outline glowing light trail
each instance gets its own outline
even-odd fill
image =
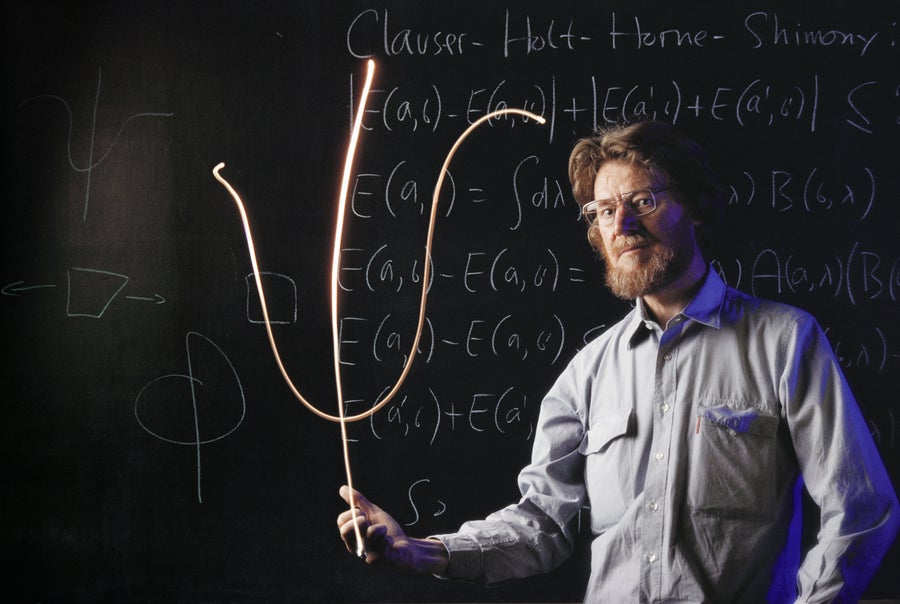
[[[241,217],[269,343],[277,365],[290,390],[303,405],[320,418],[340,423],[346,477],[350,493],[350,506],[356,532],[358,556],[365,557],[364,542],[358,527],[352,476],[350,465],[346,424],[367,418],[380,410],[396,395],[410,370],[417,351],[424,325],[430,274],[430,262],[438,202],[443,182],[451,161],[457,150],[470,133],[482,124],[506,114],[519,114],[541,124],[545,123],[545,118],[525,110],[508,108],[489,113],[472,123],[458,138],[448,153],[439,173],[433,195],[423,265],[422,289],[417,327],[409,355],[400,375],[394,385],[382,400],[365,412],[351,416],[345,416],[343,399],[338,326],[338,282],[341,248],[350,178],[375,67],[374,61],[368,60],[367,72],[352,130],[344,165],[340,189],[332,257],[331,288],[331,310],[332,340],[338,414],[332,415],[322,411],[308,401],[299,391],[290,377],[280,357],[269,318],[268,310],[249,221],[243,202],[237,192],[220,173],[226,164],[220,162],[212,171],[214,176],[225,188],[234,200]]]

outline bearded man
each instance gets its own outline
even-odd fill
[[[793,307],[748,296],[727,286],[704,258],[703,243],[712,232],[723,204],[722,188],[701,146],[661,121],[609,127],[575,144],[568,171],[575,197],[588,224],[588,239],[605,261],[607,285],[616,296],[636,301],[633,311],[578,352],[542,401],[531,461],[519,474],[520,501],[483,519],[465,523],[456,533],[421,539],[408,536],[390,515],[357,493],[357,524],[366,540],[366,562],[488,583],[550,571],[572,554],[574,541],[572,522],[588,506],[593,537],[586,602],[809,602],[856,601],[894,538],[900,518],[897,499],[865,423],[823,331],[809,314]],[[818,541],[802,558],[796,532],[788,529],[799,517],[794,493],[803,484],[822,514]],[[337,525],[349,550],[354,551],[354,516],[348,509],[339,516]]]

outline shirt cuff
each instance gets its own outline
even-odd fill
[[[441,541],[448,552],[449,560],[446,574],[446,578],[459,579],[471,581],[479,581],[483,573],[483,551],[478,542],[472,536],[456,534],[446,534],[429,537]]]

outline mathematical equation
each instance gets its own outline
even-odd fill
[[[369,416],[368,429],[376,440],[390,440],[398,438],[418,438],[431,447],[442,433],[449,437],[462,432],[531,440],[533,436],[540,398],[530,401],[528,395],[516,386],[511,385],[496,392],[473,392],[463,400],[457,395],[444,397],[438,395],[437,388],[428,387],[425,398],[415,399],[406,394],[398,401],[391,403],[379,413]],[[358,400],[346,401],[350,411],[365,403]]]
[[[803,173],[775,168],[762,176],[744,170],[741,182],[730,185],[729,205],[749,206],[759,201],[777,212],[800,211],[807,213],[835,210],[854,216],[860,223],[870,216],[875,205],[877,188],[874,170],[864,166],[856,169],[856,174],[843,177],[816,167],[809,168]]]
[[[481,86],[461,89],[456,85],[396,85],[372,90],[364,126],[368,130],[383,129],[388,132],[434,132],[449,122],[449,127],[458,129],[493,111],[511,107],[526,109],[547,119],[547,141],[553,144],[559,127],[588,132],[605,123],[641,119],[661,119],[676,125],[685,118],[736,124],[743,128],[776,127],[786,123],[795,123],[811,132],[816,132],[820,117],[820,92],[824,87],[823,76],[812,74],[790,81],[758,78],[731,82],[683,83],[676,79],[638,82],[604,82],[594,75],[573,83],[561,82],[555,74],[549,74],[544,81],[519,81],[501,80]],[[893,123],[875,124],[870,117],[872,108],[880,99],[860,94],[861,86],[874,86],[877,82],[854,82],[845,93],[844,119],[856,128],[863,122],[869,130],[879,126],[893,126]],[[494,121],[515,124],[528,118],[504,116]],[[351,117],[356,109],[353,93],[356,84],[350,75]],[[892,86],[885,96],[895,93]]]
[[[580,211],[569,191],[569,186],[542,165],[541,159],[536,155],[529,155],[518,161],[507,181],[509,187],[505,192],[497,191],[480,182],[460,183],[451,170],[447,172],[448,192],[441,201],[440,216],[446,218],[452,215],[459,204],[488,207],[487,213],[494,222],[503,217],[500,226],[514,232],[522,225],[526,210],[549,211],[567,207],[573,223],[580,221]],[[392,219],[402,215],[424,216],[432,200],[420,192],[428,189],[420,182],[421,174],[412,169],[406,160],[401,160],[385,172],[359,172],[355,176],[350,195],[350,211],[357,219],[381,218],[376,212],[383,208]]]
[[[871,369],[878,374],[886,374],[889,370],[894,371],[890,365],[900,362],[900,350],[894,350],[894,344],[885,328],[878,326],[871,327],[864,329],[854,330],[852,338],[842,338],[835,335],[830,327],[826,326],[823,330],[831,341],[837,360],[844,369],[859,368]]]
[[[879,192],[878,177],[874,169],[867,166],[855,167],[843,175],[814,165],[810,167],[782,167],[743,172],[726,185],[729,206],[766,208],[774,212],[833,213],[861,222],[871,217],[878,210]],[[491,183],[464,181],[448,171],[449,187],[439,206],[440,218],[449,218],[456,212],[485,206],[485,218],[510,231],[517,231],[529,220],[542,220],[547,212],[565,212],[573,222],[573,234],[580,223],[580,211],[567,183],[537,155],[531,154],[518,161],[509,175],[503,180],[495,178]],[[405,158],[383,172],[369,171],[358,172],[355,176],[350,195],[350,211],[355,218],[361,220],[423,216],[430,210],[430,199],[423,193],[428,186]],[[505,180],[505,186],[497,186]]]
[[[555,142],[559,127],[586,133],[605,123],[643,119],[661,119],[676,125],[687,119],[738,125],[743,128],[776,127],[793,123],[815,133],[822,119],[836,116],[848,127],[868,133],[896,126],[898,118],[882,117],[878,109],[896,100],[900,87],[895,83],[882,83],[872,80],[830,83],[817,73],[792,81],[758,78],[750,80],[696,84],[667,81],[605,83],[594,75],[569,85],[562,84],[556,75],[549,74],[544,81],[529,82],[502,80],[474,88],[460,89],[455,85],[440,86],[433,83],[427,87],[398,85],[372,90],[364,126],[368,130],[380,129],[410,133],[436,132],[443,126],[458,129],[493,111],[510,107],[522,108],[547,118],[546,136],[549,143]],[[821,96],[827,84],[846,86],[841,97],[823,104]],[[504,116],[491,123],[507,122],[513,125],[528,118]],[[354,83],[351,75],[351,116],[355,106],[352,99]]]
[[[415,395],[405,394],[368,419],[368,430],[377,440],[414,439],[431,446],[440,438],[451,438],[461,433],[490,435],[496,437],[530,440],[533,436],[538,407],[543,393],[535,393],[519,384],[500,384],[494,391],[473,390],[467,393],[444,392],[455,384],[435,383]],[[882,375],[892,374],[900,363],[900,350],[886,329],[878,326],[855,331],[851,338],[838,339],[829,327],[824,330],[831,341],[838,361],[845,369],[863,368]],[[373,404],[373,401],[347,400],[348,412],[356,413]],[[381,391],[376,401],[386,393]],[[529,398],[529,393],[537,398]]]
[[[841,298],[854,306],[877,300],[897,302],[900,297],[900,257],[884,257],[860,241],[855,241],[843,253],[834,253],[829,256],[812,256],[768,248],[759,252],[750,260],[738,258],[724,261],[714,261],[714,266],[728,284],[762,298],[777,299],[787,294],[824,294],[834,299]]]
[[[532,249],[527,259],[513,252],[507,246],[498,250],[461,252],[466,256],[458,272],[443,270],[433,257],[428,260],[432,268],[430,290],[436,280],[459,284],[464,292],[473,294],[483,292],[524,294],[537,290],[556,292],[564,285],[584,283],[586,269],[567,261],[551,248],[545,248],[539,255]],[[385,241],[373,251],[365,248],[346,248],[342,250],[339,286],[343,291],[398,292],[411,287],[421,289],[422,273],[421,259],[411,258],[406,250]],[[447,258],[447,265],[460,266],[457,258]]]
[[[445,478],[434,479],[426,477],[414,479],[406,490],[408,509],[408,513],[404,513],[402,508],[398,509],[400,522],[405,526],[417,526],[426,515],[436,518],[445,514],[450,508],[454,499],[458,500],[459,495],[454,496],[455,491],[450,491]],[[575,528],[578,535],[588,535],[590,506],[584,506],[580,509],[575,522]]]
[[[505,312],[487,316],[481,314],[468,317],[455,316],[451,322],[427,317],[418,349],[422,364],[429,364],[441,353],[453,354],[455,360],[492,359],[522,361],[528,360],[551,366],[558,362],[566,349],[567,337],[573,337],[583,346],[602,326],[595,326],[570,336],[567,332],[573,331],[557,313],[550,311],[526,314]],[[353,366],[370,359],[380,363],[394,362],[404,364],[413,339],[414,325],[410,318],[387,313],[380,317],[345,317],[340,320],[339,337],[342,365]]]

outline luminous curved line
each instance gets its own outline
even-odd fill
[[[303,405],[320,418],[335,422],[354,422],[367,418],[380,410],[396,395],[409,372],[416,354],[424,325],[428,290],[431,274],[431,267],[428,261],[431,256],[438,202],[443,182],[451,161],[459,147],[472,131],[486,122],[506,114],[517,114],[522,115],[542,124],[547,123],[543,117],[521,109],[508,108],[489,113],[472,123],[455,142],[446,157],[438,177],[433,196],[426,243],[425,260],[423,266],[422,289],[417,327],[410,351],[401,373],[394,385],[381,401],[367,410],[356,415],[343,417],[325,413],[307,400],[299,391],[287,372],[281,360],[270,323],[251,230],[243,201],[233,187],[220,173],[226,164],[220,162],[213,170],[213,175],[226,189],[233,198],[242,219],[253,271],[255,276],[266,329],[272,351],[282,376],[292,393]],[[334,289],[335,273],[333,269],[332,274],[332,289]],[[335,250],[339,255],[339,241],[336,240]],[[336,307],[334,297],[332,303],[332,312]],[[342,228],[343,220],[339,217],[338,223]],[[360,110],[364,110],[365,105],[361,101]],[[339,348],[335,341],[334,348]],[[337,359],[334,365],[339,366]]]
[[[301,403],[316,415],[324,419],[340,423],[344,462],[349,492],[349,501],[357,545],[356,554],[361,558],[366,558],[365,543],[356,520],[357,514],[350,464],[346,423],[367,418],[380,410],[395,396],[408,374],[416,355],[425,320],[425,313],[431,267],[429,261],[431,256],[438,201],[444,179],[453,156],[466,137],[478,126],[504,114],[519,114],[543,124],[545,119],[533,113],[519,109],[503,109],[489,113],[472,123],[455,142],[446,157],[438,177],[433,196],[426,244],[419,315],[415,334],[410,351],[401,373],[393,387],[382,400],[367,411],[350,417],[344,415],[341,372],[338,319],[338,301],[341,245],[346,209],[346,202],[353,161],[376,64],[370,59],[367,63],[367,73],[345,160],[339,200],[332,259],[331,286],[331,316],[333,343],[333,355],[338,411],[337,417],[323,412],[306,400],[295,386],[283,364],[277,349],[270,321],[248,218],[242,201],[234,189],[220,174],[225,163],[219,163],[213,170],[213,175],[231,195],[241,215],[265,324],[266,331],[273,354],[280,371],[290,390]]]

